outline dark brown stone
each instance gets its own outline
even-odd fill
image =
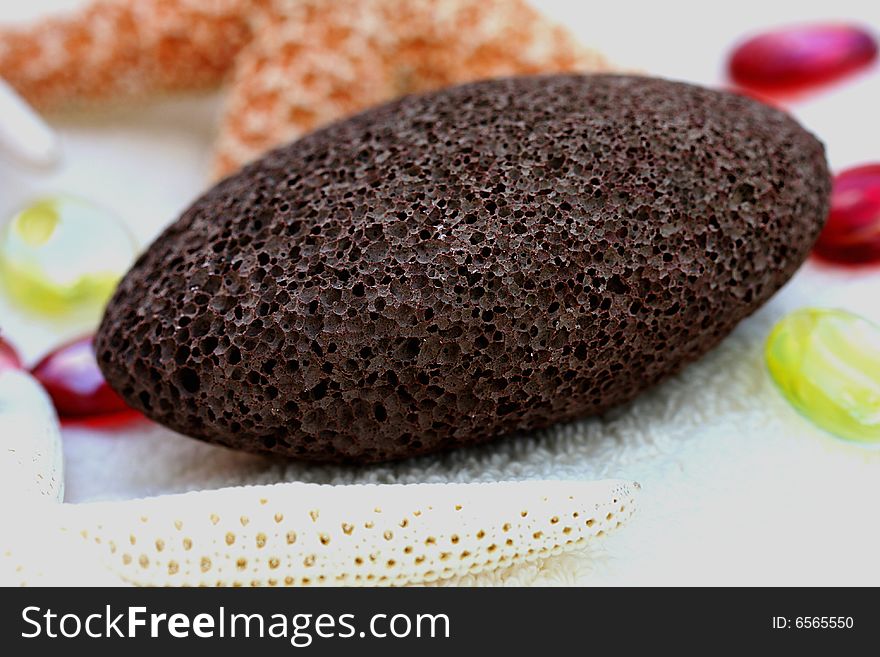
[[[787,281],[804,259],[824,223],[830,186],[822,145],[786,114],[743,97],[660,80],[625,76],[550,76],[482,82],[397,101],[323,129],[272,153],[210,190],[155,242],[130,271],[109,306],[96,342],[100,365],[111,385],[133,406],[176,431],[223,445],[317,461],[369,462],[414,456],[599,413],[634,396],[709,350]]]

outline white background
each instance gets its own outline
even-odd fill
[[[638,479],[644,486],[642,510],[629,527],[581,558],[565,560],[549,581],[595,584],[880,584],[880,453],[848,445],[816,431],[786,406],[769,382],[761,361],[761,344],[773,322],[790,309],[809,304],[851,308],[880,321],[880,273],[876,270],[835,270],[808,264],[784,291],[707,358],[626,408],[534,437],[509,440],[495,446],[390,467],[355,470],[303,467],[235,453],[189,441],[154,427],[111,432],[65,431],[68,501],[129,497],[236,483],[296,479],[319,481],[402,481],[544,477],[624,477]],[[51,118],[63,139],[64,161],[55,171],[29,170],[0,156],[0,214],[6,216],[34,195],[65,190],[99,201],[121,215],[144,245],[204,188],[217,110],[217,96],[160,101],[139,108],[100,110],[87,116]],[[713,85],[722,85],[724,56],[742,35],[776,24],[833,18],[853,18],[880,31],[880,3],[863,1],[807,2],[583,2],[553,0],[536,3],[622,67]],[[834,169],[880,159],[880,68],[792,106],[795,115],[825,142]],[[0,326],[31,361],[84,326],[50,325],[6,307],[0,299]],[[0,0],[0,21],[24,21],[46,10],[77,5],[76,0]]]

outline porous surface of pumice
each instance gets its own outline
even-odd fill
[[[481,82],[393,102],[327,127],[262,158],[207,192],[138,260],[110,302],[95,346],[106,379],[132,406],[181,433],[237,448],[318,461],[371,462],[425,454],[604,411],[628,400],[710,349],[777,290],[802,263],[825,221],[830,185],[822,145],[785,113],[743,97],[654,78],[564,75]]]

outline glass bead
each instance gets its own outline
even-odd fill
[[[880,164],[870,164],[846,170],[835,176],[828,220],[814,248],[816,255],[828,261],[850,264],[880,263]]]
[[[880,443],[880,327],[859,316],[846,311],[806,308],[788,314],[774,327],[766,343],[765,355],[770,374],[785,398],[799,413],[819,427],[843,439],[864,443]]]
[[[85,337],[65,345],[46,355],[32,370],[32,374],[43,386],[51,398],[61,419],[95,420],[105,420],[110,416],[121,414],[137,415],[108,385],[98,367],[94,351],[92,337]]]
[[[0,336],[0,371],[8,369],[21,369],[21,360],[14,348]]]
[[[72,196],[60,195],[36,200],[13,216],[0,235],[0,279],[10,299],[23,308],[49,315],[59,315],[86,308],[100,312],[136,255],[136,243],[126,227],[111,213],[84,200]]]
[[[878,51],[877,41],[871,33],[858,26],[843,24],[813,24],[771,30],[750,38],[735,48],[729,60],[729,72],[732,79],[740,85],[776,93],[796,92],[834,81],[865,67],[876,59]]]

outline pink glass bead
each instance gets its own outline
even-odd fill
[[[2,338],[0,338],[0,371],[8,369],[21,369],[21,361],[15,349],[7,342]]]
[[[841,24],[818,24],[784,28],[763,33],[751,38],[736,47],[729,61],[729,72],[732,79],[740,85],[772,92],[792,92],[833,81],[864,67],[876,59],[878,51],[877,41],[872,34],[857,26]]]
[[[32,374],[44,387],[53,401],[60,418],[68,420],[98,421],[102,423],[111,415],[114,419],[120,414],[133,417],[138,417],[107,384],[98,368],[91,337],[85,337],[61,347],[44,357],[32,370]]]
[[[814,248],[815,253],[823,259],[840,263],[855,264],[880,263],[880,164],[870,164],[845,170],[834,178],[829,218]]]

